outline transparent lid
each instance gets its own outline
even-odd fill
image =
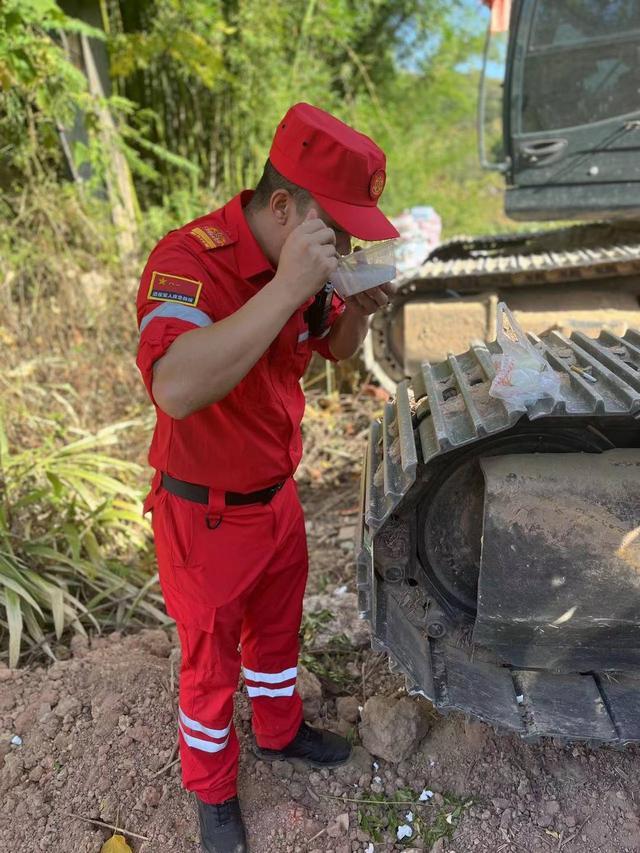
[[[379,242],[340,258],[337,271],[332,277],[331,282],[340,296],[344,298],[386,283],[394,279],[397,273],[395,255],[396,239]]]

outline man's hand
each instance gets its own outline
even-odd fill
[[[334,357],[339,360],[351,357],[358,349],[365,337],[368,326],[368,316],[389,302],[389,296],[392,292],[392,285],[388,283],[351,296],[345,300],[346,308],[333,325],[329,338],[329,347]]]
[[[390,295],[393,293],[393,287],[391,283],[387,283],[356,294],[345,299],[347,309],[362,316],[368,316],[374,313],[380,308],[388,304]]]
[[[287,289],[290,299],[293,294],[298,306],[310,297],[315,295],[332,276],[337,269],[338,257],[336,249],[336,237],[334,231],[323,223],[315,209],[311,208],[308,212],[304,221],[290,233],[281,251],[276,275],[272,281]]]

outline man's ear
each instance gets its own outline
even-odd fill
[[[289,220],[291,216],[294,200],[290,193],[283,189],[278,189],[273,192],[270,199],[270,209],[274,218],[279,225],[285,226]]]

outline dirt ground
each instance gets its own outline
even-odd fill
[[[254,758],[250,750],[250,711],[245,694],[237,693],[236,723],[243,747],[240,775],[240,792],[253,853],[348,853],[352,851],[432,850],[436,853],[547,853],[629,853],[640,849],[640,752],[557,745],[552,742],[531,746],[460,716],[444,718],[431,714],[430,730],[411,758],[395,765],[374,757],[358,744],[351,764],[336,771],[310,771],[285,762],[269,766]],[[72,853],[96,853],[112,831],[96,822],[120,826],[135,853],[190,853],[199,849],[193,800],[180,788],[179,767],[175,760],[178,655],[172,631],[150,630],[137,635],[97,637],[90,643],[73,640],[67,660],[13,672],[0,667],[0,755],[5,761],[0,773],[0,850],[15,853],[62,850]],[[302,493],[307,513],[312,567],[309,585],[303,662],[317,673],[323,689],[312,715],[315,722],[346,733],[359,744],[357,723],[336,717],[336,698],[350,696],[352,711],[374,695],[396,695],[404,689],[401,679],[389,673],[384,659],[363,646],[362,624],[355,621],[351,537],[357,513],[357,458],[338,484],[305,486]],[[331,633],[325,605],[339,599],[349,603],[353,625],[345,627],[342,647],[323,653],[323,629]],[[399,821],[413,832],[402,844],[390,840]],[[403,805],[388,805],[395,796]],[[385,840],[384,823],[391,827]]]

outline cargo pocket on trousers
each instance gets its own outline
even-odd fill
[[[197,562],[200,555],[194,555],[194,545],[198,536],[206,529],[206,507],[168,494],[162,506],[162,519],[158,519],[154,529],[158,551],[159,575],[167,612],[176,621],[199,628],[208,632],[213,632],[215,608],[208,600],[205,581],[205,567]]]
[[[166,512],[167,530],[170,540],[170,551],[172,563],[176,566],[188,566],[190,562],[196,527],[198,520],[196,513],[200,509],[200,505],[174,495],[169,495],[166,504]]]

